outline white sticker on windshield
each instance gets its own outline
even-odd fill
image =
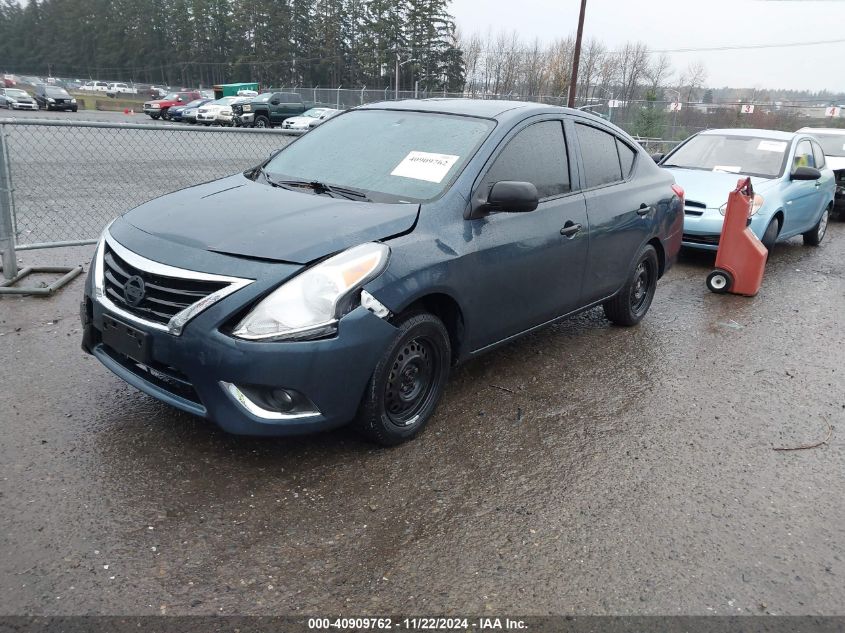
[[[758,150],[776,152],[782,153],[786,149],[787,143],[784,141],[778,141],[762,140],[758,145]]]
[[[719,165],[713,166],[713,171],[716,171],[732,173],[739,173],[741,170],[741,166]]]
[[[459,156],[417,151],[411,151],[396,167],[390,175],[404,177],[436,183],[441,182],[458,159]]]

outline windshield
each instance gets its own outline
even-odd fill
[[[203,104],[206,101],[203,99],[197,99],[190,102],[184,107],[189,108],[197,107]]]
[[[60,88],[46,88],[46,95],[50,97],[70,97],[69,93],[64,89]]]
[[[7,96],[14,97],[27,97],[29,96],[25,91],[16,89],[7,89],[5,93]]]
[[[822,147],[824,154],[831,157],[845,157],[845,134],[838,135],[832,134],[822,134],[814,133],[813,135],[818,141]]]
[[[327,109],[321,108],[311,108],[302,114],[301,116],[311,118],[319,118]]]
[[[692,138],[667,157],[661,165],[665,167],[675,167],[742,174],[766,178],[776,178],[782,173],[789,142],[784,140],[775,140],[761,137],[711,134],[701,134]]]
[[[316,128],[285,148],[264,167],[274,181],[293,180],[314,181],[363,191],[376,201],[422,202],[439,196],[448,186],[494,127],[493,121],[471,117],[387,110],[359,110],[335,117],[329,122]]]

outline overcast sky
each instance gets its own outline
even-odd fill
[[[643,40],[653,49],[675,49],[842,40],[838,43],[799,47],[707,52],[671,53],[676,71],[696,59],[702,61],[708,69],[708,85],[713,87],[788,88],[845,92],[845,0],[588,0],[584,32],[584,38],[596,37],[613,48],[628,40]],[[466,33],[516,29],[526,41],[536,37],[547,41],[576,32],[580,0],[452,0],[452,11],[461,30]]]

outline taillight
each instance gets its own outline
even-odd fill
[[[675,195],[676,195],[682,200],[684,200],[685,193],[683,188],[679,185],[677,184],[673,184],[671,188]]]

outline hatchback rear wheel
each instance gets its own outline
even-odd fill
[[[397,334],[379,361],[367,386],[356,420],[356,427],[369,439],[384,446],[396,445],[410,439],[420,431],[433,414],[443,394],[448,377],[451,360],[451,348],[447,330],[438,318],[428,312],[406,315],[396,323]]]
[[[825,235],[828,224],[830,212],[830,205],[823,212],[817,224],[809,231],[802,234],[804,244],[811,246],[819,246]]]

